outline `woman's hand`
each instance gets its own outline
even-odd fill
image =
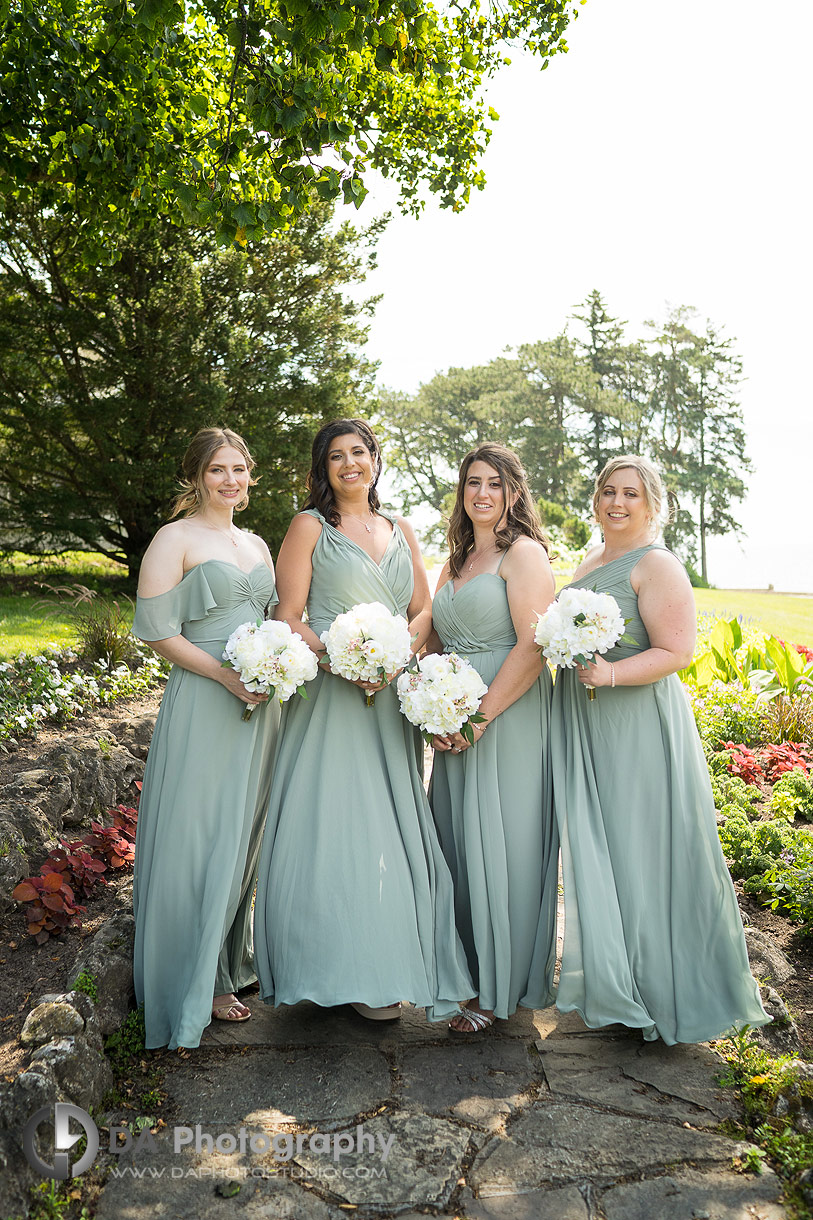
[[[449,751],[457,755],[472,747],[461,732],[445,735],[436,735],[433,739],[433,748],[442,751]],[[471,727],[473,731],[474,745],[481,739],[487,726],[487,721],[473,723]]]
[[[246,688],[235,669],[227,667],[220,670],[219,680],[223,686],[243,703],[255,705],[265,702],[270,698],[267,693],[252,692]]]
[[[613,664],[607,661],[597,653],[592,662],[585,666],[580,664],[576,668],[576,674],[579,681],[586,687],[601,687],[614,685],[613,680]]]

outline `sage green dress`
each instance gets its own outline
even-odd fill
[[[256,967],[263,998],[277,1005],[309,1000],[326,1007],[357,1001],[377,1008],[403,999],[426,1008],[430,1019],[441,1020],[454,1014],[472,987],[455,927],[452,883],[435,832],[418,764],[420,735],[400,712],[394,685],[377,692],[374,706],[367,707],[362,689],[324,670],[308,687],[308,701],[293,699],[284,707],[259,871],[254,927]],[[413,590],[412,553],[396,522],[380,564],[313,510],[308,510],[323,526],[312,557],[313,571],[307,606],[310,626],[319,636],[338,615],[363,602],[379,601],[394,613],[406,614]]]
[[[708,771],[686,692],[675,673],[645,686],[601,687],[591,702],[573,670],[559,669],[555,680],[551,734],[555,806],[560,829],[566,928],[556,1007],[577,1011],[590,1028],[619,1023],[642,1030],[644,1038],[672,1044],[702,1042],[745,1024],[760,1025],[768,1021],[750,970],[736,896],[719,842]],[[604,655],[614,662],[650,647],[629,574],[650,547],[635,549],[576,580],[572,585],[613,595],[636,644],[620,644]]]
[[[146,1047],[196,1047],[210,1020],[213,996],[232,992],[253,982],[251,909],[257,861],[269,791],[279,709],[276,700],[257,706],[248,723],[241,719],[245,704],[213,680],[174,665],[166,686],[147,759],[138,816],[133,895],[135,922],[134,981],[137,1001],[145,1007]],[[263,562],[247,573],[231,563],[212,559],[195,566],[170,592],[138,600],[132,633],[146,642],[181,635],[219,660],[227,638],[240,623],[261,619],[266,607],[277,602],[273,574]]]
[[[551,674],[546,664],[539,678],[524,695],[495,719],[474,746],[459,754],[436,751],[429,796],[442,847],[453,878],[457,924],[481,1007],[505,1019],[520,1005],[540,1009],[553,1003],[558,875],[558,837],[553,813],[549,745]],[[499,574],[483,573],[466,582],[456,593],[450,580],[438,592],[433,603],[433,621],[446,653],[455,652],[468,659],[489,686],[517,641],[504,580]]]

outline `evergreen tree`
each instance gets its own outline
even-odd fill
[[[344,287],[363,278],[366,267],[365,238],[347,225],[331,231],[329,208],[322,204],[289,233],[249,253],[218,250],[211,237],[165,223],[132,235],[114,266],[90,266],[68,225],[35,215],[0,229],[0,530],[4,544],[28,550],[77,548],[102,551],[127,563],[134,574],[148,542],[163,520],[175,489],[180,458],[192,434],[201,426],[221,423],[244,433],[263,475],[242,522],[277,545],[302,492],[312,432],[325,416],[357,410],[371,371],[357,349],[365,338],[364,309],[341,295]]]

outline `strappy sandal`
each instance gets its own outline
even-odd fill
[[[374,1021],[394,1021],[400,1019],[401,1013],[401,1005],[399,1001],[392,1005],[381,1007],[371,1007],[363,1003],[350,1002],[350,1007],[360,1016],[367,1020]]]
[[[472,1027],[467,1030],[456,1029],[450,1023],[447,1030],[451,1036],[463,1039],[470,1039],[483,1036],[493,1025],[495,1018],[478,1011],[473,1010],[461,1005],[459,1013],[455,1015],[461,1017]]]
[[[229,1002],[212,1007],[212,1019],[230,1022],[240,1022],[247,1021],[251,1016],[251,1011],[236,998]],[[230,1015],[234,1013],[238,1015]]]

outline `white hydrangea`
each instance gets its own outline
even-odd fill
[[[617,602],[611,595],[586,589],[568,588],[563,591],[533,625],[535,642],[540,646],[545,657],[562,667],[572,668],[578,663],[591,658],[597,653],[605,653],[621,639],[625,630],[625,623]]]
[[[285,621],[266,620],[241,624],[228,638],[223,653],[224,663],[236,669],[247,690],[257,693],[266,693],[285,702],[296,692],[304,695],[303,685],[317,676],[318,659],[299,634],[292,631]],[[247,703],[244,718],[248,718],[255,705]]]
[[[397,686],[401,710],[408,720],[420,728],[429,742],[435,734],[446,735],[458,732],[477,710],[488,688],[470,662],[454,653],[441,655],[431,653],[420,660],[417,670],[404,672],[398,678]]]
[[[411,659],[411,638],[407,621],[402,615],[395,615],[379,602],[357,604],[349,611],[339,615],[320,638],[325,645],[332,671],[352,681],[357,680],[375,682],[404,667]]]

